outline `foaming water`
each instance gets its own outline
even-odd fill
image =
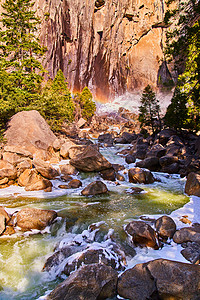
[[[25,207],[31,207],[56,210],[59,216],[56,222],[47,230],[42,233],[37,234],[31,233],[22,233],[14,236],[0,237],[0,288],[4,289],[0,292],[0,299],[38,299],[53,289],[62,280],[60,268],[55,272],[42,272],[43,267],[47,258],[53,253],[55,247],[60,248],[66,243],[71,244],[74,242],[85,245],[85,243],[93,249],[105,249],[110,247],[109,236],[116,232],[119,242],[124,235],[123,227],[132,220],[139,219],[141,215],[158,217],[162,214],[173,214],[178,225],[180,215],[187,214],[187,210],[191,212],[190,216],[192,221],[192,209],[194,213],[195,198],[188,202],[189,198],[183,194],[185,179],[180,178],[179,175],[172,175],[157,173],[153,174],[160,180],[150,185],[143,185],[133,184],[128,182],[128,169],[134,166],[134,164],[127,165],[123,157],[116,155],[120,148],[125,147],[120,145],[116,147],[106,148],[99,149],[102,153],[110,162],[124,165],[125,169],[119,172],[125,177],[125,181],[121,181],[118,186],[113,182],[102,180],[99,174],[93,173],[81,173],[73,177],[80,179],[83,185],[81,188],[74,190],[62,190],[57,187],[61,182],[57,180],[52,181],[53,185],[53,189],[52,193],[37,192],[26,193],[23,188],[11,187],[6,197],[0,198],[0,205],[4,205],[10,213]],[[181,259],[178,254],[179,249],[174,244],[174,247],[164,247],[165,250],[154,251],[150,249],[137,250],[137,255],[128,261],[128,267],[132,266],[136,263],[160,257],[169,257],[175,255]],[[81,190],[90,183],[100,178],[107,186],[109,190],[108,194],[92,197],[85,197],[81,196]],[[94,223],[103,224],[103,229],[108,237],[108,242],[101,238],[97,241],[94,240],[94,234],[89,231],[89,226]],[[132,186],[137,186],[143,188],[145,192],[138,195],[133,195],[127,192]],[[199,216],[195,216],[196,222]],[[111,257],[114,254],[110,252]]]
[[[126,92],[126,93],[120,96],[116,96],[114,100],[113,101],[109,101],[106,103],[96,103],[97,105],[97,112],[101,114],[102,113],[106,113],[117,112],[120,107],[123,107],[131,111],[131,112],[138,113],[138,109],[140,105],[141,93],[134,93]],[[159,101],[160,107],[163,114],[165,113],[167,108],[171,101],[172,94],[171,92],[167,93],[161,93],[159,92],[156,96],[156,97]]]

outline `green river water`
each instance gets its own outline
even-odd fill
[[[52,254],[56,244],[69,235],[71,231],[75,234],[81,232],[94,222],[105,221],[108,227],[114,229],[118,234],[119,241],[123,232],[123,226],[133,219],[137,219],[142,215],[152,215],[169,214],[182,206],[190,200],[183,193],[185,181],[177,176],[170,176],[166,174],[155,174],[161,180],[151,185],[144,186],[129,184],[127,178],[127,174],[125,174],[126,180],[119,185],[105,181],[110,192],[106,195],[87,198],[79,195],[82,188],[75,192],[68,190],[66,195],[48,198],[41,193],[41,197],[29,197],[17,195],[12,195],[0,198],[0,204],[14,211],[26,207],[31,207],[56,210],[59,216],[58,221],[43,233],[33,234],[26,234],[19,236],[14,235],[0,238],[0,299],[43,299],[44,294],[54,288],[62,278],[56,278],[50,274],[42,271],[46,258]],[[101,151],[112,162],[121,163],[125,160],[113,154],[114,149]],[[78,177],[83,183],[83,187],[97,178],[97,174],[79,174]],[[138,195],[127,194],[126,190],[132,186],[139,186],[145,189],[145,193]]]

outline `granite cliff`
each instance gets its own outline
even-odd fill
[[[106,98],[129,91],[142,90],[148,83],[155,87],[161,83],[170,81],[171,76],[166,65],[163,61],[163,47],[165,36],[165,27],[163,21],[165,10],[164,0],[61,0],[36,0],[35,7],[42,20],[40,31],[40,40],[46,46],[48,50],[44,59],[44,64],[51,77],[55,75],[58,69],[62,69],[69,83],[70,90],[80,90],[86,85],[99,97]]]

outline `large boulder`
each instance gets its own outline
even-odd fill
[[[31,208],[25,208],[23,209],[17,213],[16,218],[17,221],[16,224],[18,226],[24,230],[28,230],[35,229],[42,230],[46,227],[50,225],[57,216],[57,214],[55,211],[51,210],[46,210]]]
[[[158,246],[156,237],[156,233],[152,227],[146,223],[142,221],[132,221],[125,227],[125,231],[132,237],[132,241],[134,245],[138,246],[138,245],[142,247],[146,246],[151,247],[155,249],[158,249]]]
[[[13,165],[6,161],[2,160],[0,160],[0,179],[2,179],[6,177],[9,179],[16,179],[17,175],[17,170]]]
[[[21,186],[24,186],[26,191],[43,190],[49,189],[46,191],[51,191],[52,184],[49,180],[44,178],[39,174],[37,172],[35,169],[27,169],[19,176],[18,180],[18,184]]]
[[[69,259],[64,268],[64,275],[65,273],[68,277],[69,276],[71,272],[77,269],[83,265],[87,265],[101,262],[101,263],[111,267],[119,271],[124,270],[124,266],[122,266],[120,259],[120,257],[113,251],[109,249],[104,248],[101,248],[97,249],[87,249],[84,251],[76,254],[74,258]]]
[[[116,293],[116,288],[118,276],[117,272],[110,267],[103,264],[92,264],[81,267],[73,273],[63,282],[56,287],[47,297],[48,300],[52,299],[57,300],[81,300],[85,299],[90,300],[101,299],[105,299],[114,297]]]
[[[81,193],[84,196],[90,196],[106,193],[108,192],[108,190],[106,186],[103,182],[99,181],[96,181],[91,183],[83,189]]]
[[[138,168],[133,168],[129,169],[128,173],[129,181],[129,182],[134,183],[139,183],[150,184],[154,182],[155,180],[152,173],[148,170],[146,170],[136,167]]]
[[[190,174],[189,172],[187,179],[185,187],[185,193],[189,195],[194,195],[200,197],[200,175],[198,174],[193,173],[195,172],[191,172]]]
[[[133,300],[160,299],[186,299],[195,300],[200,299],[200,265],[194,265],[178,262],[162,259],[158,259],[145,263],[136,265],[135,267],[126,271],[119,277],[118,284],[118,294],[122,297],[128,299]]]
[[[159,158],[165,155],[166,153],[166,148],[164,147],[160,144],[156,144],[152,146],[150,150],[151,151],[146,152],[148,153],[146,154],[147,158],[151,157],[155,157]]]
[[[165,239],[172,238],[176,230],[176,225],[172,218],[171,218],[168,216],[163,216],[157,219],[155,224],[156,230],[161,238]]]
[[[91,146],[87,146],[82,153],[76,156],[75,158],[70,160],[70,164],[76,168],[81,171],[87,172],[100,171],[107,169],[112,168],[112,166],[110,162],[95,148]]]
[[[35,110],[30,111],[23,111],[18,113],[13,116],[8,124],[8,128],[5,133],[5,137],[7,141],[7,146],[15,146],[22,147],[26,151],[30,152],[31,154],[35,154],[39,150],[47,151],[50,146],[52,146],[54,141],[56,137],[51,130],[49,126],[41,115]]]
[[[199,232],[193,227],[185,227],[178,230],[176,231],[173,237],[173,241],[179,244],[181,244],[185,242],[196,242],[200,243],[200,232]]]
[[[147,158],[143,160],[136,163],[136,167],[145,168],[150,170],[151,171],[159,171],[160,169],[159,159],[156,157],[151,157]]]
[[[135,133],[123,132],[121,136],[116,138],[115,141],[115,143],[125,144],[129,144],[134,140],[136,140],[138,136]]]

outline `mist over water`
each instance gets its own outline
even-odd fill
[[[140,102],[141,96],[142,93],[137,92],[133,93],[127,92],[126,93],[120,96],[116,96],[114,100],[113,101],[109,100],[108,102],[103,104],[98,102],[96,103],[97,107],[97,113],[100,114],[109,113],[118,111],[120,107],[123,107],[127,109],[132,112],[137,114],[139,111]],[[166,93],[160,93],[160,92],[156,94],[156,97],[159,101],[160,106],[161,110],[161,114],[164,115],[168,106],[171,102],[172,92]]]

